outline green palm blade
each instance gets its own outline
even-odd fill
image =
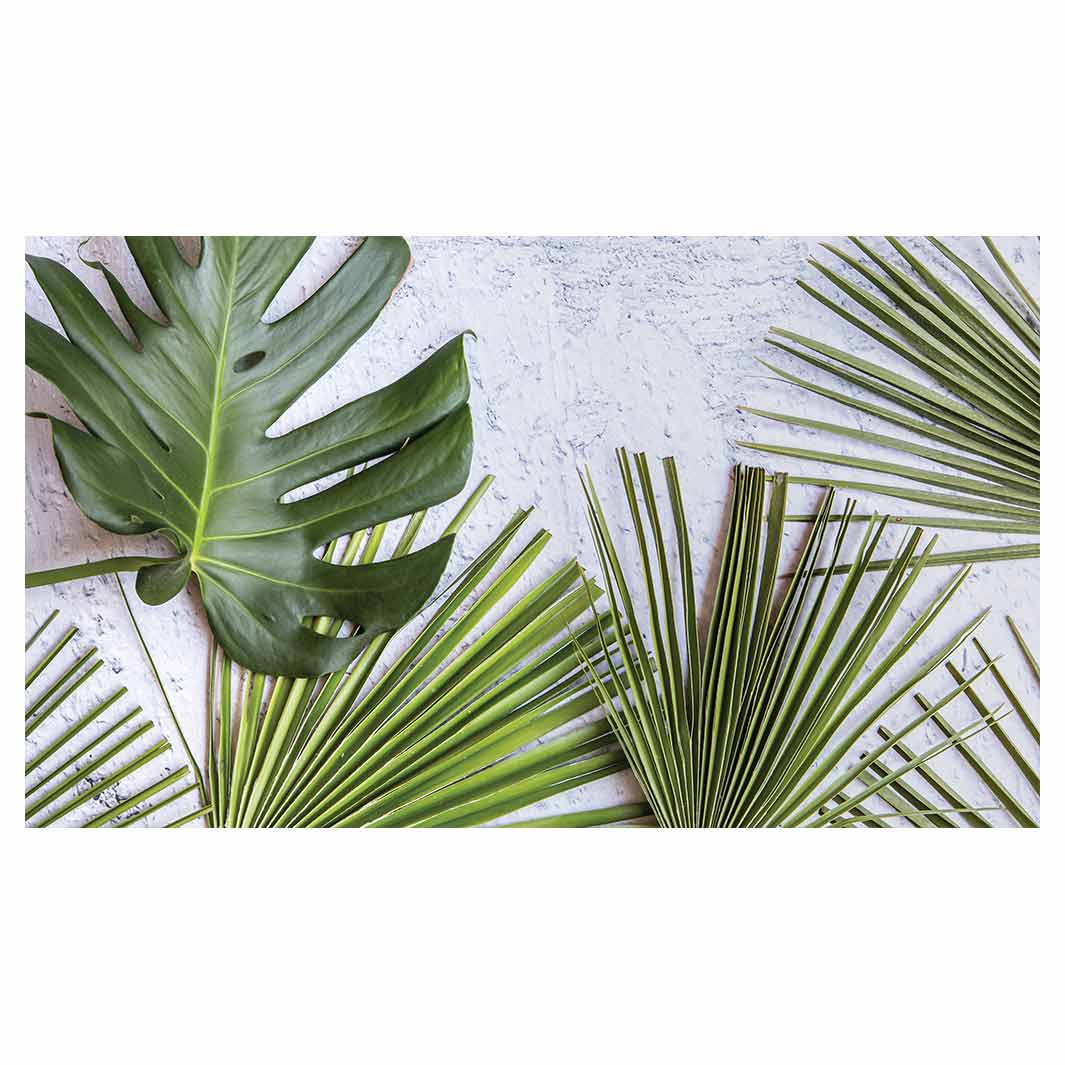
[[[967,773],[967,783],[978,783],[991,793],[1009,822],[1017,826],[1031,828],[1038,826],[1038,807],[1040,788],[1038,770],[1020,749],[1023,735],[1033,744],[1037,759],[1040,736],[1038,726],[1002,672],[997,658],[992,657],[981,639],[974,637],[972,642],[995,685],[995,699],[1001,699],[1011,707],[1011,721],[995,720],[984,698],[972,687],[966,691],[966,698],[982,719],[988,723],[991,740],[989,746],[1002,752],[1013,765],[1027,786],[1027,794],[1008,784],[1001,774],[994,772],[986,758],[981,757],[969,744],[959,743],[956,748]],[[957,730],[940,713],[930,719],[940,736],[952,737]],[[1007,623],[1025,659],[1030,653],[1016,631],[1012,619],[1007,617]],[[952,678],[960,677],[960,671],[949,661],[945,667]],[[1008,727],[1014,720],[1020,725],[1012,735]],[[918,694],[918,705],[927,706],[928,700]]]
[[[791,373],[768,362],[762,364],[789,383],[868,416],[881,426],[901,427],[917,438],[750,408],[746,411],[794,428],[849,438],[868,448],[911,455],[925,462],[891,462],[872,454],[844,455],[830,444],[824,451],[765,441],[744,441],[742,445],[762,452],[885,474],[882,482],[844,481],[821,477],[803,478],[806,483],[843,487],[939,507],[947,513],[922,519],[923,525],[1009,534],[1038,534],[1040,446],[1039,308],[991,238],[983,239],[1002,280],[996,284],[940,241],[928,239],[955,271],[954,279],[970,285],[977,301],[961,295],[945,278],[896,238],[887,238],[900,263],[859,239],[851,238],[860,256],[826,244],[824,249],[843,265],[837,270],[815,259],[810,262],[843,299],[826,294],[801,280],[798,285],[812,298],[911,367],[904,373],[788,330],[773,328],[767,341],[804,365],[852,386],[850,394],[824,387],[807,374]],[[1039,545],[1030,541],[989,548],[977,547],[943,555],[944,564],[1038,557]],[[977,517],[953,517],[951,511]]]
[[[180,553],[173,559],[119,559],[27,577],[31,585],[118,569],[138,569],[137,592],[150,605],[167,601],[195,575],[212,629],[229,656],[251,669],[294,676],[316,676],[345,666],[375,635],[399,627],[426,602],[448,561],[452,540],[443,538],[398,560],[341,568],[315,557],[315,549],[335,537],[422,510],[459,492],[468,477],[472,441],[463,335],[451,340],[401,379],[285,434],[271,437],[266,430],[371,327],[410,265],[409,246],[399,237],[368,237],[323,287],[280,320],[265,322],[264,312],[312,242],[309,237],[206,237],[195,265],[183,258],[172,238],[129,237],[126,244],[166,321],[158,321],[138,308],[113,275],[98,263],[136,339],[130,343],[79,279],[55,261],[29,256],[29,263],[67,336],[29,317],[26,322],[26,363],[57,386],[88,431],[51,418],[55,451],[67,486],[85,514],[119,535],[162,532]],[[356,622],[359,635],[341,640],[312,631],[304,620],[323,614]],[[356,476],[300,499],[285,501],[287,493],[362,462],[368,465]]]
[[[635,455],[636,478],[628,452],[621,449],[617,458],[641,563],[638,578],[647,609],[639,609],[607,517],[589,475],[583,477],[590,525],[602,569],[610,625],[600,624],[602,668],[583,652],[590,680],[658,824],[665,827],[756,827],[870,823],[880,828],[897,815],[920,826],[956,827],[952,813],[973,824],[979,819],[968,800],[947,809],[924,797],[916,782],[932,776],[925,763],[1001,720],[998,707],[932,749],[910,754],[900,769],[884,762],[885,753],[996,667],[994,659],[970,677],[959,677],[949,694],[895,731],[889,743],[871,734],[887,713],[946,661],[984,620],[981,614],[920,663],[906,665],[926,632],[949,603],[969,571],[959,570],[899,637],[888,635],[919,575],[934,559],[935,536],[921,552],[922,529],[910,530],[884,572],[873,560],[889,525],[885,518],[867,522],[858,548],[839,586],[815,579],[823,564],[835,569],[845,553],[855,504],[849,502],[842,515],[833,514],[834,491],[826,493],[792,575],[777,596],[788,479],[737,466],[716,591],[705,638],[696,615],[690,544],[675,463],[664,461],[680,565],[680,594],[664,562],[669,554],[646,457]],[[869,604],[859,608],[856,594],[865,579],[872,583]],[[871,800],[889,807],[888,814],[862,808]],[[608,631],[628,633],[626,639],[607,644]]]
[[[85,708],[75,709],[70,721],[71,700],[80,686],[96,671],[101,662],[77,672],[97,652],[94,646],[80,656],[44,694],[54,693],[64,679],[76,673],[76,679],[50,701],[34,694],[37,682],[46,683],[54,669],[62,668],[60,655],[70,641],[64,635],[42,654],[30,671],[34,679],[29,686],[30,705],[26,725],[27,741],[39,745],[28,749],[26,763],[26,823],[33,827],[45,827],[59,822],[80,827],[100,827],[111,823],[121,828],[141,821],[201,787],[198,783],[188,784],[190,766],[180,764],[93,817],[82,819],[81,808],[108,789],[122,787],[141,770],[150,771],[170,749],[170,742],[158,737],[154,722],[143,719],[139,705],[112,720],[109,712],[127,693],[123,687]],[[48,629],[59,613],[54,610],[26,644],[27,651]],[[29,740],[44,725],[43,739]],[[61,709],[68,719],[52,716]]]
[[[918,752],[900,737],[912,726],[896,733],[880,724],[875,731],[881,741],[872,768],[878,778],[895,775],[890,788],[877,791],[875,799],[890,809],[866,811],[856,804],[862,796],[840,795],[835,803],[818,811],[820,823],[876,825],[874,815],[890,819],[892,825],[904,820],[921,827],[955,827],[954,816],[968,827],[994,827],[982,814],[995,810],[1012,826],[1037,827],[1037,816],[1030,812],[1031,796],[1038,804],[1039,788],[1038,772],[1019,748],[1020,732],[1010,735],[1011,722],[1019,722],[1038,750],[1039,730],[1000,669],[1000,660],[990,655],[979,637],[973,636],[971,642],[985,665],[968,679],[947,659],[942,660],[953,685],[949,696],[934,703],[918,693],[914,696],[922,712],[917,721],[928,721],[941,741]],[[996,773],[968,740],[985,729],[991,738],[988,745],[1004,753],[1027,785],[1028,796],[1009,785],[1000,773]],[[945,707],[961,693],[978,716],[963,726],[952,725],[946,718]],[[951,748],[957,753],[956,765],[962,768],[962,778],[956,785],[949,782],[929,764]],[[1004,701],[993,711],[977,690],[977,681],[985,684],[992,679],[997,690],[994,697]],[[995,806],[980,806],[965,794],[979,787],[991,793]],[[864,816],[853,818],[841,815],[841,808]],[[870,782],[864,773],[856,779],[867,786]],[[950,805],[939,809],[940,801]]]
[[[521,819],[523,808],[618,772],[626,764],[608,723],[582,721],[600,702],[584,670],[584,656],[607,686],[597,615],[590,620],[581,567],[572,559],[536,577],[536,563],[550,536],[542,530],[523,540],[531,512],[519,511],[422,613],[397,632],[375,635],[350,665],[315,680],[295,680],[243,670],[224,654],[212,658],[207,774],[216,797],[211,823],[217,827],[339,827],[468,826],[516,817],[518,825],[576,827],[629,822],[647,816],[650,808],[642,802]],[[366,563],[398,535],[390,557],[401,558],[414,549],[425,513],[418,512],[401,532],[378,525],[364,534],[330,542],[324,553],[341,567]],[[455,536],[490,484],[487,477],[465,502],[442,535]],[[336,634],[340,622],[323,616],[313,622],[317,632]],[[607,648],[616,646],[612,635],[603,634]]]

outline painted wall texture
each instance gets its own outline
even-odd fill
[[[476,451],[471,482],[491,471],[496,483],[466,528],[452,561],[452,571],[471,558],[516,508],[532,505],[553,539],[537,573],[574,554],[593,572],[597,570],[576,473],[587,465],[619,530],[629,528],[612,452],[616,446],[678,457],[702,589],[713,578],[733,464],[742,461],[775,464],[737,446],[743,439],[823,447],[824,438],[757,419],[737,409],[746,405],[872,428],[869,418],[788,386],[760,365],[759,357],[785,364],[762,339],[775,324],[887,362],[884,352],[796,288],[796,277],[817,283],[807,258],[819,252],[818,238],[656,238],[412,238],[414,266],[377,324],[278,424],[279,431],[293,427],[400,375],[446,339],[467,328],[477,333],[469,348]],[[114,582],[108,577],[27,592],[27,631],[58,606],[63,620],[81,629],[75,647],[98,643],[106,664],[74,707],[125,684],[130,707],[140,702],[172,737],[162,701]],[[47,421],[26,420],[26,567],[40,569],[121,554],[166,553],[165,544],[114,537],[90,523],[70,500],[56,465]],[[926,639],[927,654],[987,606],[994,607],[982,633],[990,651],[1009,654],[1001,669],[1029,708],[1038,711],[1038,687],[1009,637],[1004,616],[1011,614],[1037,654],[1039,643],[1039,569],[1037,560],[979,565]],[[194,590],[154,609],[140,603],[126,577],[131,602],[194,751],[203,750],[208,634]],[[344,260],[357,238],[321,238],[274,301],[269,317],[294,307]],[[621,774],[538,806],[539,814],[614,802],[638,795],[631,777]],[[27,250],[56,258],[75,271],[117,316],[102,276],[79,261],[77,237],[28,238]],[[145,303],[148,297],[120,238],[92,238],[81,254],[105,262]],[[1035,238],[1003,238],[999,244],[1025,285],[1039,294],[1039,244]],[[974,739],[973,748],[1034,810],[1036,803],[1001,747],[986,731]],[[938,759],[937,771],[982,805],[993,801],[955,752]],[[50,385],[27,370],[26,409],[69,417],[63,402]],[[95,815],[163,774],[168,764],[163,760],[84,807]],[[950,570],[923,573],[902,628],[946,580]],[[58,325],[28,269],[25,300],[29,314]],[[979,240],[959,239],[954,246],[993,276],[996,268]],[[797,487],[792,511],[812,510],[820,490]],[[907,698],[886,718],[889,726],[913,714],[915,704]],[[1009,721],[1008,731],[1034,760],[1024,732]],[[972,709],[958,700],[951,720],[972,721]],[[966,546],[966,534],[946,532],[945,549]],[[870,453],[848,440],[835,444],[843,454]],[[944,672],[926,695],[948,691],[950,680]],[[168,818],[195,807],[191,798],[165,811]],[[775,466],[795,473],[801,464],[780,458]],[[893,503],[893,513],[915,513],[909,504]],[[859,508],[888,507],[884,498]],[[801,472],[833,473],[806,464]],[[931,730],[915,746],[936,741]],[[975,664],[959,653],[958,666]]]

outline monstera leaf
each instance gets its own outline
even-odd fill
[[[395,560],[344,568],[316,558],[314,549],[335,537],[425,509],[458,493],[468,477],[472,443],[463,337],[455,338],[393,384],[278,437],[266,430],[370,328],[411,261],[408,245],[401,238],[368,237],[329,281],[303,304],[277,321],[263,322],[265,310],[313,240],[306,237],[205,237],[198,264],[186,262],[172,238],[129,237],[127,244],[166,322],[158,322],[137,307],[110,271],[103,272],[138,342],[131,344],[73,273],[49,259],[30,257],[30,264],[68,337],[28,317],[26,325],[26,364],[56,384],[89,432],[52,418],[54,448],[70,492],[89,518],[117,534],[164,533],[181,552],[178,558],[140,568],[136,589],[147,604],[170,600],[195,574],[212,628],[230,657],[256,671],[294,676],[317,675],[343,667],[376,634],[395,629],[420,608],[437,584],[451,551],[450,536]],[[364,470],[322,491],[291,502],[283,497],[317,479],[365,463]],[[355,635],[339,639],[313,632],[304,619],[324,615],[352,621]]]

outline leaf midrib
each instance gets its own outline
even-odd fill
[[[219,349],[216,358],[215,377],[207,444],[207,455],[200,501],[197,511],[197,520],[189,555],[190,567],[195,570],[205,527],[209,501],[212,491],[217,450],[216,440],[219,420],[221,391],[223,382],[230,325],[234,303],[236,271],[240,252],[240,238],[236,236],[227,291],[225,317]]]

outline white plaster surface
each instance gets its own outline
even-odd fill
[[[575,553],[591,571],[596,569],[575,469],[588,464],[619,529],[628,528],[612,452],[617,445],[679,458],[700,584],[705,588],[723,521],[731,468],[736,461],[759,461],[733,442],[751,438],[820,448],[825,438],[753,418],[736,410],[744,404],[870,427],[868,419],[779,382],[756,361],[759,356],[785,363],[762,339],[770,326],[781,325],[861,354],[884,353],[796,288],[797,277],[816,283],[818,274],[805,263],[820,238],[659,238],[413,237],[414,266],[377,325],[278,425],[287,429],[396,377],[461,329],[477,332],[470,349],[476,451],[471,486],[484,471],[496,474],[495,485],[465,531],[451,568],[465,563],[518,506],[536,506],[538,522],[555,534],[540,570]],[[27,632],[58,605],[62,622],[81,628],[76,647],[95,641],[108,665],[80,694],[78,709],[122,684],[131,690],[121,705],[143,704],[179,746],[111,576],[26,593]],[[71,501],[59,474],[46,421],[26,419],[26,569],[47,568],[120,554],[167,553],[164,543],[115,537],[92,524]],[[1009,655],[1002,668],[1030,710],[1038,712],[1038,687],[1016,652],[1004,621],[1008,612],[1039,653],[1039,568],[1037,560],[979,565],[923,644],[926,654],[986,606],[994,607],[983,631],[988,648]],[[139,602],[127,577],[130,599],[195,752],[203,751],[208,633],[195,590],[154,609]],[[277,298],[273,312],[281,313],[311,292],[348,254],[356,238],[320,238]],[[60,259],[116,314],[102,276],[78,261],[78,237],[33,237],[26,250]],[[612,803],[638,794],[629,775],[621,774],[539,805],[539,813]],[[147,300],[121,239],[96,237],[82,250],[85,258],[103,260]],[[1023,282],[1039,293],[1039,246],[1035,238],[1003,238],[1000,243]],[[986,730],[972,745],[1001,778],[1036,807],[1008,757]],[[26,410],[71,416],[52,386],[27,370]],[[175,754],[84,807],[95,815],[181,761]],[[936,769],[978,803],[991,800],[953,751],[938,760]],[[923,573],[900,629],[947,578],[949,570]],[[27,311],[55,326],[56,319],[27,269]],[[954,246],[993,275],[996,268],[978,239],[960,239]],[[796,487],[792,510],[810,510],[819,490]],[[1026,754],[1038,759],[1018,723],[1006,725]],[[890,725],[913,713],[909,699],[886,718]],[[950,714],[955,722],[973,720],[960,699]],[[965,534],[946,532],[943,547],[964,546]],[[926,694],[947,691],[950,679],[943,673]],[[190,799],[165,811],[168,818],[194,808]],[[803,464],[779,458],[776,467],[796,472]],[[963,667],[975,664],[971,650],[956,659]],[[860,454],[863,449],[841,440],[840,451]],[[912,513],[917,509],[897,502],[893,512]],[[930,729],[914,746],[935,742]]]

